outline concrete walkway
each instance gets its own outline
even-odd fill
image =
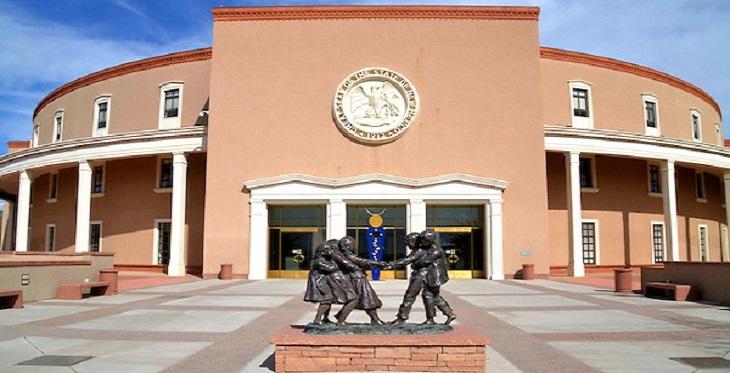
[[[245,281],[200,280],[124,291],[115,297],[98,297],[77,301],[47,301],[28,303],[23,310],[0,310],[0,372],[194,372],[213,371],[236,372],[272,372],[273,359],[268,339],[280,326],[311,321],[315,306],[300,301],[306,282],[292,280]],[[616,294],[607,289],[551,280],[519,281],[453,280],[444,287],[444,295],[458,313],[460,322],[480,328],[492,338],[487,365],[490,372],[633,372],[691,372],[715,367],[714,371],[730,371],[730,308],[694,303],[679,303],[649,299],[633,294]],[[379,313],[386,321],[393,318],[407,284],[403,281],[387,281],[373,284],[385,304]],[[414,323],[423,321],[423,307],[419,304],[412,313]],[[368,318],[357,310],[348,321],[363,322]]]

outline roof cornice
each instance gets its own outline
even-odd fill
[[[636,64],[618,60],[611,58],[555,48],[541,47],[540,52],[541,58],[589,65],[632,74],[668,84],[692,94],[707,102],[722,116],[721,110],[718,103],[706,92],[700,88],[688,82],[666,73]]]
[[[98,82],[106,80],[127,74],[175,64],[207,60],[212,58],[212,49],[209,47],[194,50],[178,52],[125,63],[92,73],[65,84],[51,92],[40,101],[34,111],[33,117],[35,118],[40,110],[49,103],[58,98],[75,90],[89,85]]]
[[[508,6],[293,6],[289,7],[247,7],[215,8],[212,13],[214,21],[250,21],[273,20],[307,20],[340,19],[457,19],[484,20],[516,20],[537,21],[539,17],[540,7]]]

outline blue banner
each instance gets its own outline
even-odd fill
[[[370,256],[370,259],[379,262],[383,260],[383,248],[385,236],[385,229],[381,227],[376,228],[370,227],[366,229],[368,251]],[[378,281],[380,278],[380,268],[376,267],[372,267],[371,270],[373,280]]]

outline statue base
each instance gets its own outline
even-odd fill
[[[482,332],[466,325],[455,325],[452,330],[426,334],[322,334],[304,333],[304,326],[286,326],[279,330],[271,339],[271,343],[275,345],[275,372],[324,372],[347,371],[409,371],[432,372],[484,372],[486,368],[486,347],[490,342],[489,338]],[[336,327],[315,326],[321,331]],[[411,324],[399,328],[416,326]],[[400,327],[386,327],[394,330]]]

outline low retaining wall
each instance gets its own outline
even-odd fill
[[[691,285],[697,289],[699,293],[699,297],[703,300],[722,303],[730,306],[730,263],[724,262],[666,262],[663,269],[659,268],[642,268],[641,274],[642,292],[645,292],[645,287],[648,282],[668,282]]]
[[[290,326],[282,328],[272,338],[271,342],[276,345],[275,354],[275,369],[276,373],[287,372],[379,371],[459,372],[486,372],[486,345],[491,342],[483,333],[464,325],[456,325],[453,331],[439,334],[407,335],[315,335],[305,334],[302,329]]]
[[[40,252],[2,252],[0,256],[0,288],[8,290],[23,290],[24,301],[31,301],[55,298],[57,289],[60,283],[92,281],[98,281],[100,270],[113,268],[113,254],[97,253],[64,254]],[[23,277],[27,278],[27,284],[23,284]]]

